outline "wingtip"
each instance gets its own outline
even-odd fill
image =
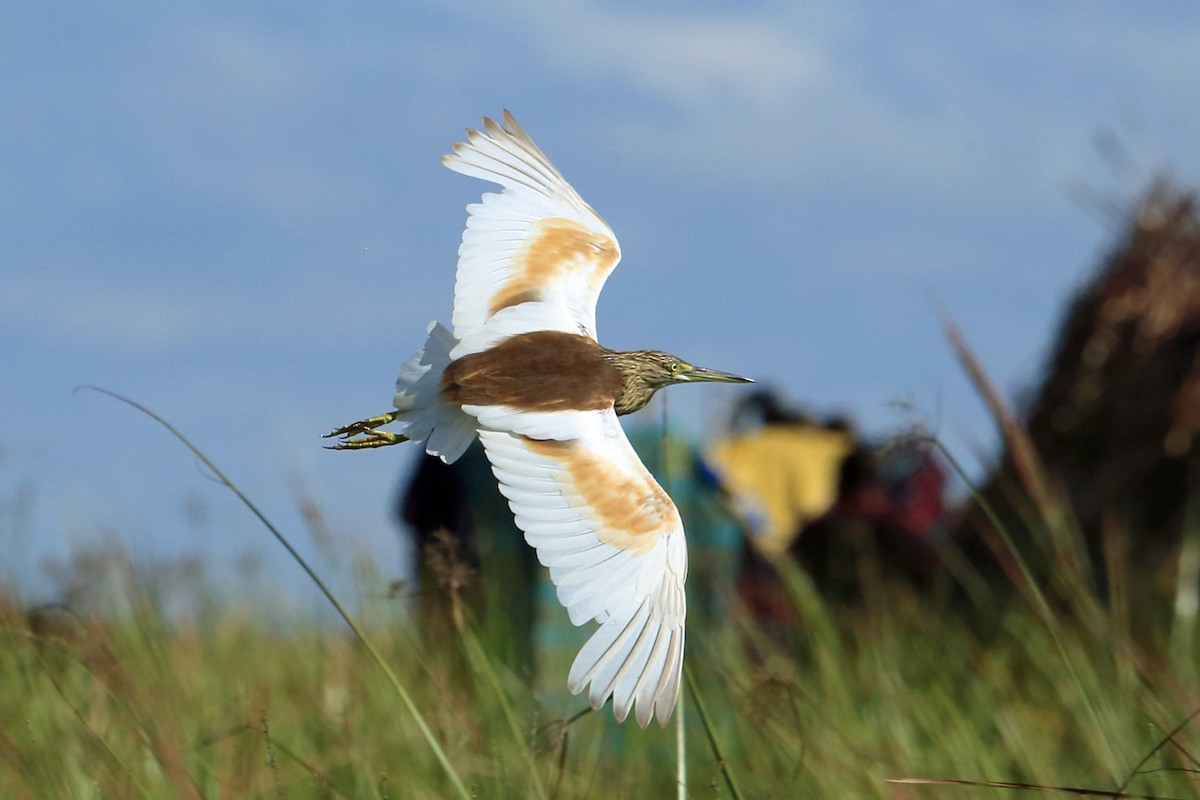
[[[500,118],[500,123],[489,117],[483,117],[483,127],[492,138],[506,138],[521,140],[529,140],[528,135],[508,108],[503,108]]]
[[[489,117],[483,117],[483,127],[489,137],[496,138],[502,136],[506,133],[500,124],[499,125],[496,121]]]
[[[613,699],[613,711],[615,719],[619,723],[623,723],[628,716],[632,706],[632,702],[625,704],[618,704],[615,697]],[[641,727],[645,727],[643,724]]]
[[[660,703],[654,702],[649,703],[635,702],[632,698],[627,704],[619,704],[615,696],[607,695],[597,700],[589,697],[589,707],[594,710],[600,710],[606,705],[611,697],[614,717],[618,723],[624,723],[629,716],[631,710],[634,711],[634,720],[642,730],[646,728],[656,719],[662,727],[666,727],[672,715],[674,705],[661,709]]]
[[[665,727],[669,724],[678,701],[678,693],[676,693],[668,703],[661,699],[656,699],[652,707],[648,712],[646,725],[648,725],[651,717],[655,718],[661,727]]]
[[[448,167],[462,162],[464,153],[468,151],[472,148],[472,136],[479,136],[478,132],[471,129],[467,129],[466,134],[467,141],[457,141],[451,144],[451,152],[444,154],[441,158],[441,163]]]
[[[528,146],[540,153],[540,151],[534,143],[529,135],[518,122],[515,117],[509,110],[505,109],[503,115],[505,126],[510,136],[523,142]]]
[[[467,131],[467,141],[471,144],[476,144],[479,140],[489,138],[488,134],[484,133],[477,129],[469,128]],[[491,120],[485,117],[483,126],[484,130],[488,130],[488,123],[491,123]],[[459,142],[458,145],[469,146],[465,143]]]

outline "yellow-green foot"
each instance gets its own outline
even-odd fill
[[[325,449],[339,450],[362,449],[373,448],[398,444],[408,440],[404,435],[375,429],[395,421],[399,417],[400,411],[392,411],[340,427],[323,436],[323,438],[337,437],[341,440]]]

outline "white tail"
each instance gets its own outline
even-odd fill
[[[458,342],[446,327],[436,321],[429,324],[427,342],[401,367],[396,383],[395,408],[402,413],[397,417],[402,424],[402,434],[413,442],[424,442],[426,453],[440,457],[448,465],[457,460],[476,437],[477,421],[457,406],[445,403],[441,400],[439,389],[442,373],[451,361],[450,352]]]

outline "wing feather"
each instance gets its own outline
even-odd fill
[[[568,586],[592,579],[600,570],[614,570],[633,557],[624,551],[613,552],[614,548],[595,547],[587,551],[575,553],[556,559],[554,564],[546,564],[550,569],[556,585]]]
[[[642,464],[610,409],[603,411],[569,412],[556,419],[557,439],[537,439],[512,431],[481,427],[480,436],[497,479],[528,542],[537,549],[539,560],[549,567],[559,598],[576,626],[595,619],[600,625],[577,655],[568,677],[568,688],[576,694],[587,688],[590,705],[600,707],[612,696],[616,718],[623,719],[633,710],[642,727],[655,717],[665,725],[678,697],[686,608],[683,588],[687,570],[686,547],[678,511]]]
[[[613,703],[616,716],[623,719],[627,716],[643,680],[645,668],[650,659],[660,635],[662,626],[660,620],[652,619],[643,628],[632,648],[633,657],[625,661],[613,677],[611,687],[613,694]]]
[[[482,131],[469,129],[466,142],[456,143],[442,161],[454,171],[501,185],[501,193],[484,193],[481,203],[468,205],[468,218],[459,252],[453,320],[454,334],[461,341],[455,357],[486,349],[496,338],[483,332],[495,316],[509,307],[528,304],[539,321],[533,329],[566,331],[595,337],[595,306],[601,287],[621,257],[618,242],[608,225],[589,207],[506,110],[502,125],[485,117]]]
[[[658,685],[658,680],[664,669],[672,640],[672,630],[664,626],[660,626],[653,644],[650,649],[649,656],[636,683],[631,692],[639,709],[646,709],[644,721],[640,712],[638,716],[639,722],[644,725],[650,720],[648,710],[652,707],[651,700]]]
[[[589,700],[593,705],[601,704],[613,693],[617,679],[623,669],[638,657],[638,646],[651,619],[651,611],[647,602],[643,601],[627,624],[622,627],[618,637],[604,654],[605,658],[598,661],[592,673]],[[628,709],[623,710],[614,702],[614,712],[619,721],[623,721]]]
[[[584,520],[577,519],[561,523],[542,523],[535,534],[527,536],[538,540],[546,546],[547,550],[554,549],[555,543],[568,543],[577,537],[585,537],[595,545],[599,546],[592,532],[592,526]]]

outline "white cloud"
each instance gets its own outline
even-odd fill
[[[1026,12],[999,10],[985,17],[939,6],[935,25],[855,14],[834,3],[822,8],[780,2],[735,10],[697,11],[683,4],[672,11],[586,0],[567,4],[528,0],[517,17],[552,74],[565,74],[591,87],[608,91],[617,83],[653,101],[656,112],[644,113],[632,108],[610,117],[608,132],[624,151],[643,154],[647,166],[709,182],[825,190],[868,185],[874,193],[1013,210],[1035,203],[1059,202],[1066,186],[1081,177],[1093,155],[1091,137],[1120,108],[1077,96],[1071,81],[1084,82],[1093,93],[1107,83],[1090,77],[1125,68],[1111,59],[1128,60],[1137,86],[1161,86],[1141,102],[1170,108],[1184,100],[1178,70],[1155,44],[1159,56],[1133,63],[1147,42],[1147,29],[1122,30],[1123,19],[1048,10],[1031,20]],[[1188,63],[1200,61],[1193,37],[1180,34],[1168,38],[1168,49]],[[897,85],[918,95],[898,98]]]
[[[832,180],[839,171],[916,174],[928,177],[933,160],[941,166],[934,174],[960,175],[968,168],[955,141],[963,136],[952,118],[913,115],[866,83],[852,60],[856,33],[851,22],[828,10],[819,21],[805,18],[812,11],[780,6],[743,11],[698,13],[683,9],[671,13],[583,2],[564,5],[528,3],[524,20],[550,70],[599,86],[619,82],[675,113],[618,117],[611,126],[628,148],[646,153],[648,160],[724,182],[793,184],[801,180]]]
[[[666,14],[650,11],[618,11],[598,3],[541,6],[529,17],[543,53],[560,70],[600,86],[616,79],[670,106],[693,113],[719,111],[724,103],[736,104],[734,111],[754,109],[765,112],[779,102],[796,98],[825,78],[828,67],[823,49],[789,34],[776,21],[762,15]]]

